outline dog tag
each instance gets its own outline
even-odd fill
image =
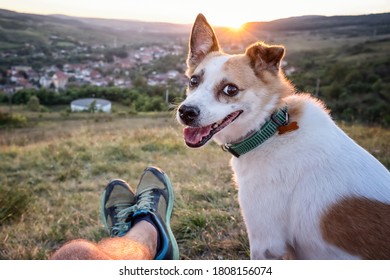
[[[278,127],[279,134],[283,134],[291,131],[297,130],[299,127],[296,121],[292,122],[286,125]]]

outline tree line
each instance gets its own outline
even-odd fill
[[[57,92],[53,90],[44,88],[40,89],[26,89],[20,90],[13,94],[8,96],[4,95],[0,95],[0,102],[4,103],[21,104],[27,105],[32,103],[36,103],[36,99],[38,99],[40,105],[47,106],[64,105],[68,105],[74,100],[82,98],[102,98],[113,102],[117,102],[127,106],[132,110],[136,112],[163,111],[168,110],[169,104],[175,102],[181,93],[172,90],[167,101],[166,96],[166,92],[167,88],[158,86],[146,86],[130,88],[107,87],[87,86],[82,87],[75,87],[62,90]]]

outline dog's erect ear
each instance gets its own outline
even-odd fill
[[[203,14],[199,14],[197,17],[193,26],[189,44],[189,52],[188,56],[187,63],[190,68],[194,68],[201,62],[208,53],[215,51],[219,51],[220,49],[218,41],[212,28],[207,21]]]
[[[248,48],[246,51],[246,55],[250,58],[252,68],[253,68],[256,74],[259,74],[263,70],[268,70],[277,73],[280,68],[281,62],[285,52],[285,48],[282,46],[269,46],[265,44],[261,43],[256,43]]]

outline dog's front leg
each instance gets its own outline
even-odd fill
[[[287,244],[286,229],[286,225],[283,221],[286,219],[281,218],[281,213],[274,208],[270,212],[270,209],[267,209],[266,204],[255,204],[249,205],[247,204],[242,206],[243,214],[248,234],[250,246],[250,255],[251,259],[283,259],[288,252],[290,247]],[[260,213],[264,213],[261,216]]]
[[[239,188],[239,200],[247,230],[250,244],[250,253],[251,259],[280,259],[289,258],[291,246],[288,246],[288,239],[287,228],[288,214],[286,209],[287,193],[279,192],[273,188],[258,194],[251,190],[246,184],[246,188]]]

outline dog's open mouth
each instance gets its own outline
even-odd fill
[[[184,133],[184,138],[187,146],[194,148],[200,147],[207,143],[213,136],[215,134],[220,131],[234,121],[243,111],[239,110],[227,115],[224,119],[207,126],[201,127],[185,127],[183,131]]]

